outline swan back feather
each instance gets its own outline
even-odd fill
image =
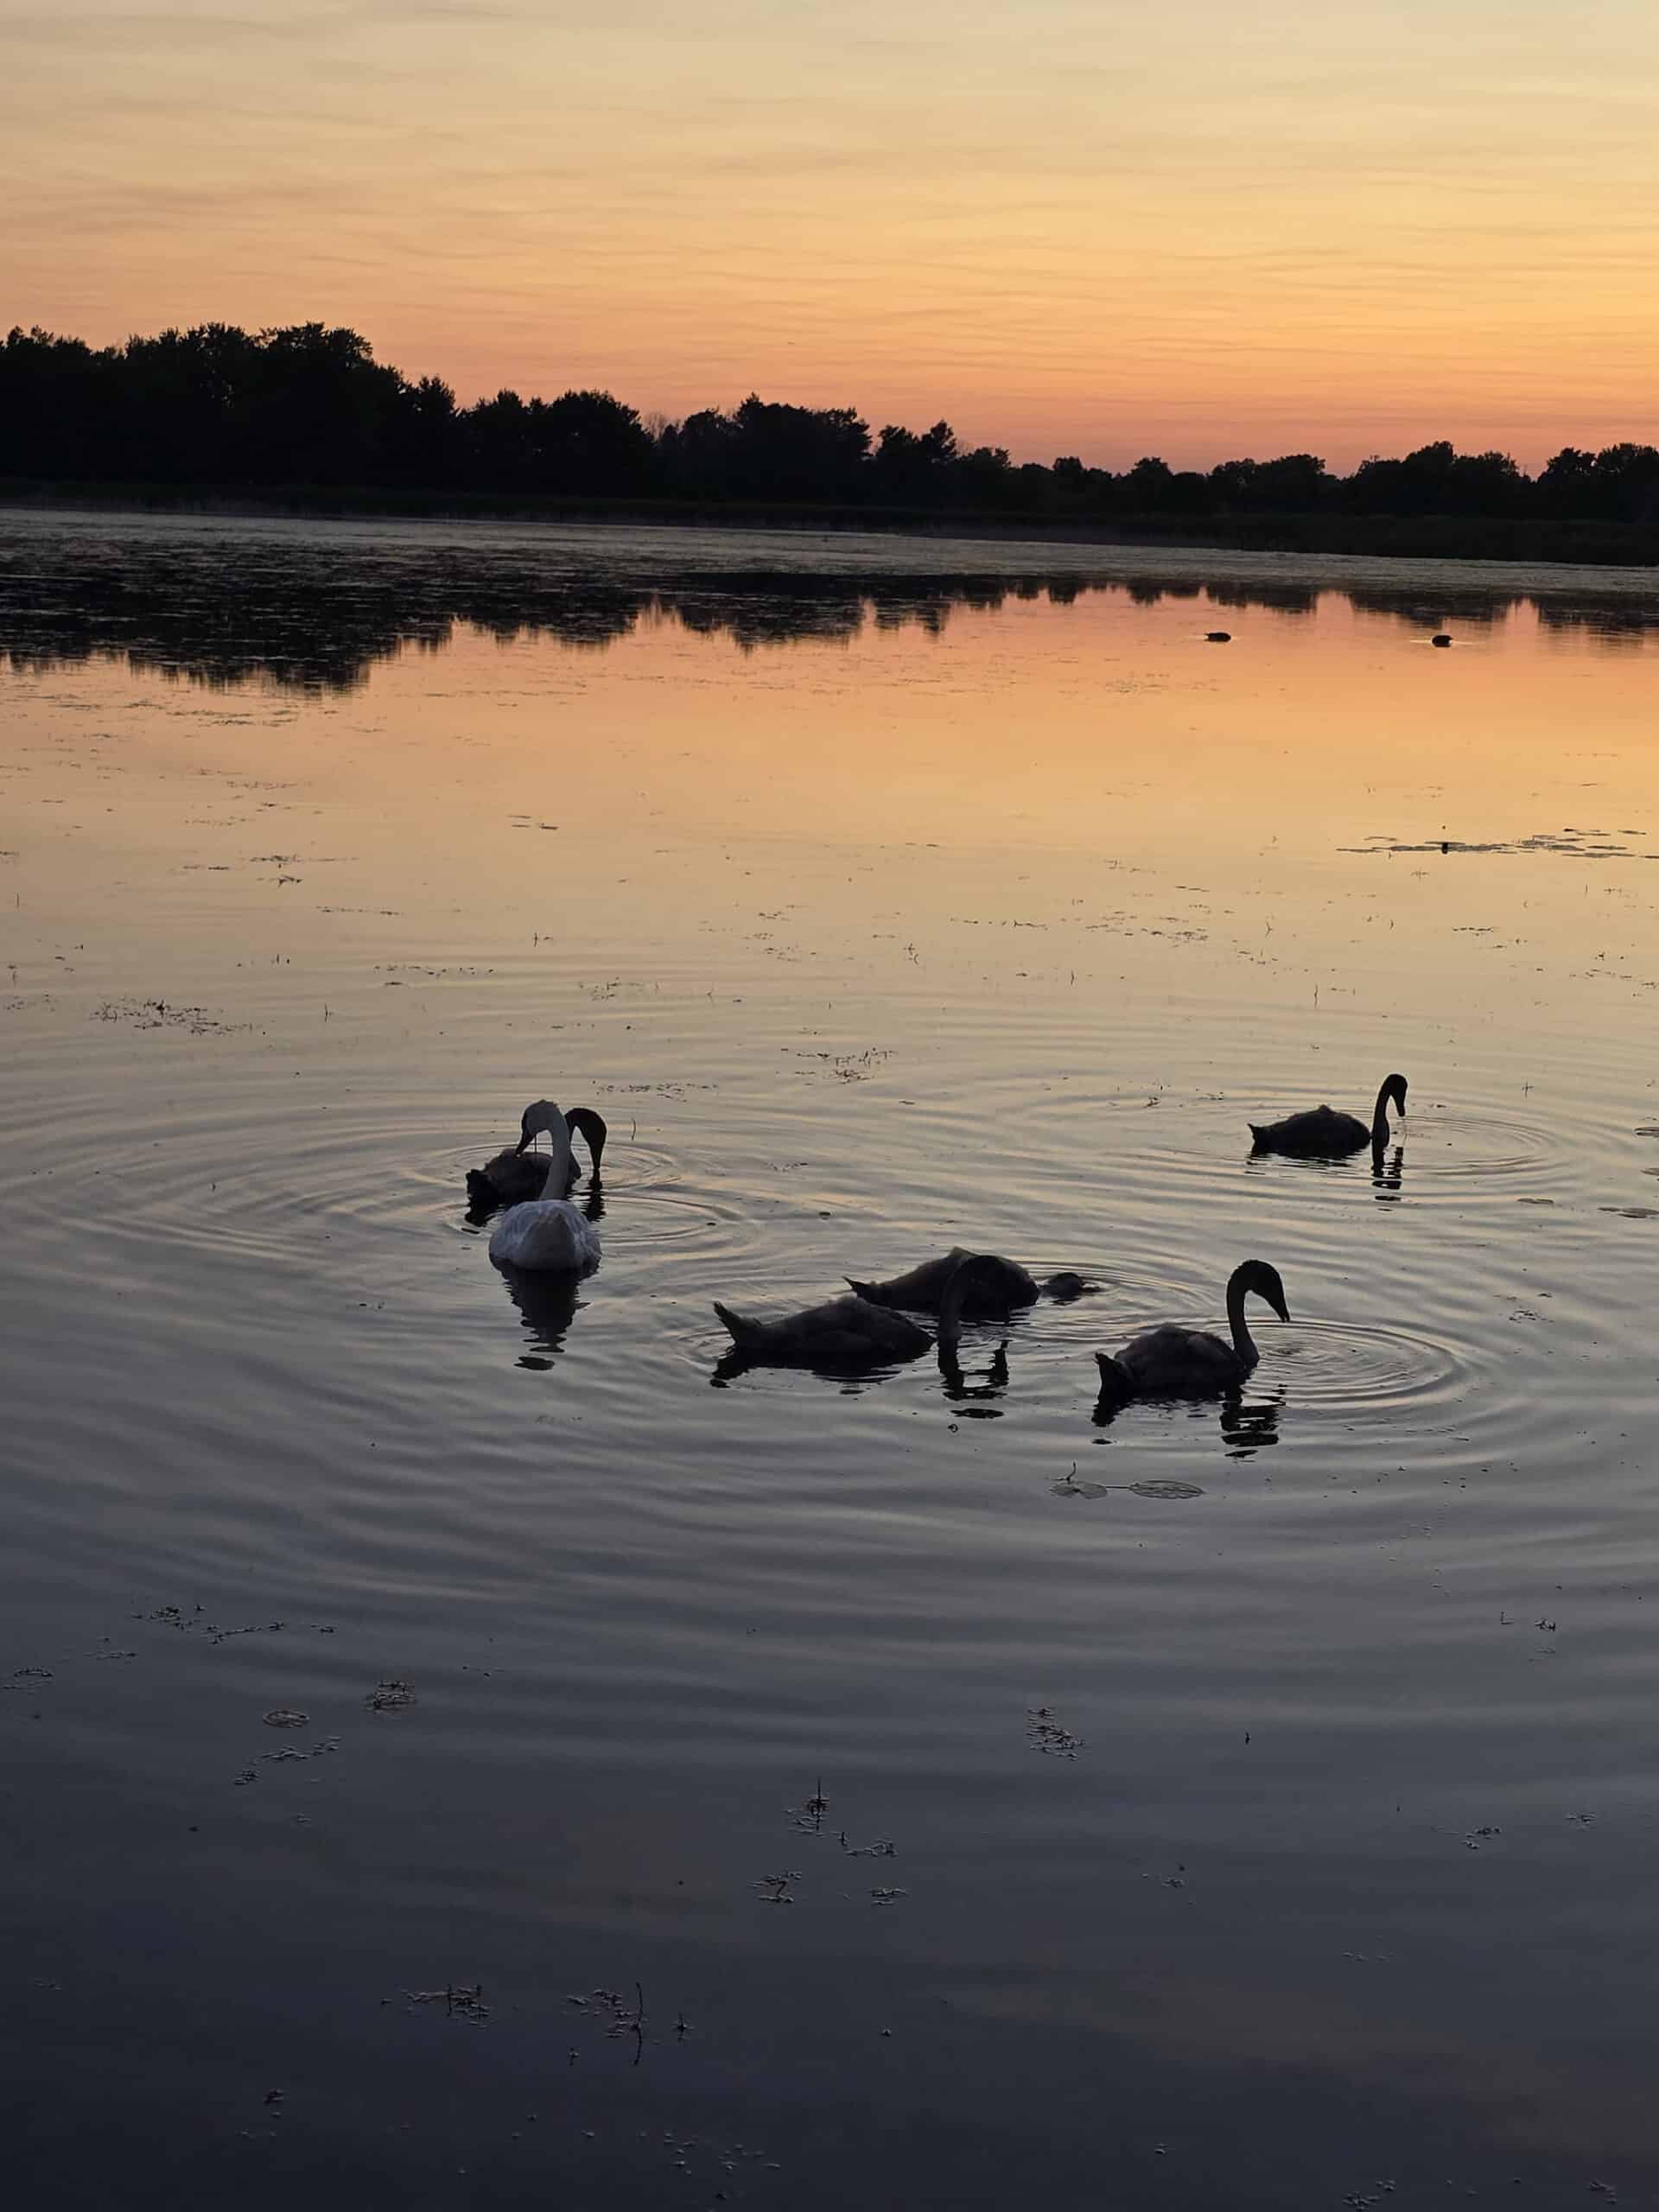
[[[966,1248],[957,1247],[938,1259],[926,1262],[887,1281],[873,1282],[848,1278],[854,1294],[872,1303],[887,1307],[938,1314],[941,1311],[947,1286],[969,1259],[976,1262],[961,1307],[962,1317],[968,1319],[1001,1319],[1011,1310],[1035,1303],[1040,1287],[1023,1267],[996,1255],[971,1254]]]
[[[913,1357],[931,1348],[932,1341],[925,1331],[903,1315],[850,1294],[772,1320],[743,1313],[715,1300],[715,1311],[732,1338],[736,1351],[753,1359],[786,1364],[849,1365]]]
[[[597,1264],[601,1251],[598,1229],[576,1205],[561,1198],[527,1201],[510,1207],[498,1218],[490,1237],[488,1251],[493,1261],[533,1271],[584,1272]]]
[[[1332,1109],[1327,1103],[1264,1125],[1249,1124],[1255,1149],[1306,1158],[1342,1158],[1366,1147],[1379,1147],[1387,1141],[1389,1106],[1403,1116],[1406,1110],[1407,1079],[1397,1072],[1389,1074],[1379,1088],[1372,1120],[1369,1125],[1354,1115]]]

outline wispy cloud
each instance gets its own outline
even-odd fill
[[[0,294],[7,314],[105,336],[213,313],[257,323],[314,312],[363,327],[391,359],[451,373],[467,391],[567,374],[677,411],[762,383],[912,421],[948,412],[963,430],[1041,452],[1191,436],[1220,418],[1246,442],[1293,419],[1342,459],[1369,405],[1392,420],[1487,405],[1493,437],[1548,416],[1577,436],[1602,410],[1649,435],[1656,230],[1649,181],[1659,95],[1659,18],[1643,0],[1605,0],[1568,21],[1543,0],[1392,0],[1386,16],[1287,0],[1168,0],[1157,10],[1071,0],[973,10],[953,0],[0,0]]]

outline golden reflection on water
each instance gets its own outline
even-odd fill
[[[1546,626],[1525,607],[1436,651],[1422,629],[1325,592],[1314,615],[1220,608],[1233,642],[1205,642],[1216,607],[1096,592],[1069,606],[1015,598],[994,610],[954,607],[942,633],[867,621],[853,639],[739,648],[660,613],[606,647],[573,650],[543,637],[500,642],[463,624],[442,651],[406,645],[353,692],[307,698],[259,683],[212,691],[93,662],[14,683],[4,785],[27,835],[10,874],[20,900],[49,874],[51,906],[105,894],[114,863],[293,912],[394,909],[403,938],[484,937],[504,914],[627,942],[683,938],[743,899],[753,871],[785,878],[823,910],[925,930],[979,918],[1110,929],[1116,917],[1178,943],[1252,944],[1280,910],[1296,912],[1348,960],[1433,956],[1413,987],[1427,992],[1499,949],[1547,944],[1552,963],[1639,957],[1653,897],[1645,869],[1659,816],[1652,648]]]
[[[860,1951],[842,1891],[779,1814],[823,1773],[855,1834],[898,1836],[915,1903],[856,1923],[900,1929],[923,2036],[956,2036],[941,2131],[994,2111],[1024,2063],[1046,2134],[1096,2154],[1101,2091],[1130,2058],[1187,2103],[1236,2068],[1245,2120],[1213,2124],[1219,2158],[1268,2145],[1263,2203],[1339,2195],[1428,2117],[1475,2111],[1485,2133],[1432,2169],[1509,2185],[1514,2141],[1580,2155],[1588,2113],[1644,2168],[1654,1675],[1650,1282],[1655,954],[1653,651],[1513,611],[1436,651],[1421,625],[1324,594],[1315,613],[1093,591],[743,649],[659,610],[602,648],[469,628],[369,661],[362,683],[198,684],[96,653],[0,677],[5,1319],[0,1362],[21,1469],[5,1489],[13,1648],[85,1696],[79,1755],[99,1760],[96,1830],[37,1916],[72,1958],[82,1898],[134,1885],[127,1830],[164,1749],[181,1777],[141,1873],[181,1914],[229,1897],[248,1937],[226,1967],[288,2057],[334,2070],[388,2128],[410,2097],[385,1992],[464,1973],[509,1989],[491,2037],[545,2065],[548,1991],[642,1982],[725,2037],[715,2063],[759,2083],[845,1963],[835,2078],[866,2095],[887,2053],[893,1953]],[[709,1302],[800,1303],[963,1239],[1100,1282],[964,1349],[959,1382],[928,1361],[854,1393],[778,1372],[709,1389],[722,1340]],[[463,1222],[461,1179],[542,1089],[609,1117],[604,1264],[573,1296],[500,1279]],[[1098,1423],[1092,1352],[1159,1319],[1216,1322],[1227,1266],[1248,1250],[1282,1262],[1291,1303],[1241,1413],[1142,1408]],[[263,1711],[301,1700],[343,1743],[315,1777],[328,1859],[283,1859],[296,1924],[365,1951],[322,2028],[311,1980],[270,1936],[270,1862],[241,1847],[298,1769],[232,1790]],[[1246,1122],[1320,1097],[1363,1109],[1392,1065],[1412,1080],[1407,1136],[1386,1172],[1251,1160]],[[207,1947],[156,1954],[142,2027],[236,2016]],[[200,1649],[155,1617],[200,1603],[226,1624],[286,1618],[293,1633]],[[364,1692],[391,1671],[419,1683],[410,1730],[365,1738]],[[1044,1773],[1023,1728],[1052,1698],[1079,1756]],[[798,1863],[819,1885],[798,1914],[757,1906],[756,1879]],[[55,1737],[24,1730],[26,1808],[54,1803]],[[207,1790],[225,1840],[207,1876],[179,1853]],[[1408,2118],[1355,2161],[1355,2113],[1389,2095]],[[705,2122],[645,2068],[650,2121]],[[198,1740],[209,1681],[228,1707],[222,1736]],[[630,1853],[622,1958],[616,1840]],[[463,1956],[430,1947],[470,1916]]]
[[[398,744],[474,748],[470,806],[550,811],[591,835],[630,817],[673,831],[829,841],[1061,848],[1168,860],[1184,851],[1220,861],[1274,846],[1309,854],[1376,836],[1503,842],[1580,823],[1649,818],[1656,791],[1652,658],[1608,653],[1598,640],[1544,634],[1524,613],[1441,652],[1392,619],[1356,615],[1329,594],[1317,619],[1254,614],[1225,646],[1206,645],[1192,610],[1090,599],[1070,607],[1015,601],[995,612],[955,611],[944,641],[911,628],[738,653],[659,625],[610,646],[598,662],[465,636],[438,664],[405,659],[375,687],[383,716],[397,701]],[[514,691],[525,658],[541,671]],[[470,702],[458,719],[446,693]]]

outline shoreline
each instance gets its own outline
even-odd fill
[[[1439,516],[1248,515],[1189,517],[1062,518],[1042,513],[657,500],[557,500],[543,496],[287,486],[246,489],[112,483],[64,484],[0,479],[0,506],[25,511],[172,515],[207,518],[512,524],[566,527],[584,524],[849,535],[1157,550],[1550,564],[1641,569],[1659,569],[1659,527],[1603,522],[1557,522]]]

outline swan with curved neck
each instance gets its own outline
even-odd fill
[[[750,1363],[800,1365],[842,1370],[914,1358],[937,1346],[942,1363],[953,1359],[970,1300],[978,1313],[985,1298],[1006,1282],[1007,1263],[988,1255],[959,1254],[939,1300],[937,1338],[905,1314],[853,1292],[791,1314],[771,1319],[741,1313],[716,1300],[714,1310],[733,1338],[734,1351]],[[1007,1304],[991,1310],[1006,1313]]]
[[[584,1137],[590,1151],[592,1178],[597,1184],[608,1128],[602,1116],[593,1108],[578,1108],[563,1116],[551,1101],[539,1100],[526,1107],[521,1118],[521,1136],[516,1146],[499,1152],[480,1169],[469,1170],[465,1179],[470,1204],[479,1210],[490,1210],[540,1198],[564,1198],[577,1173],[568,1140],[572,1130]],[[537,1134],[552,1134],[556,1120],[565,1145],[561,1156],[557,1136],[551,1155],[532,1148]],[[555,1184],[552,1171],[562,1156],[564,1178]]]
[[[1023,1266],[996,1255],[973,1254],[957,1246],[938,1259],[925,1262],[904,1274],[880,1283],[847,1278],[853,1292],[871,1304],[912,1312],[940,1314],[945,1293],[961,1268],[970,1257],[976,1262],[976,1273],[968,1282],[961,1318],[974,1319],[1001,1318],[1012,1311],[1030,1306],[1044,1296],[1065,1302],[1096,1287],[1074,1272],[1064,1271],[1039,1282]]]
[[[1403,1075],[1391,1072],[1380,1086],[1371,1122],[1369,1125],[1355,1116],[1334,1110],[1325,1104],[1267,1125],[1250,1124],[1254,1150],[1306,1158],[1342,1158],[1367,1147],[1379,1153],[1386,1147],[1389,1135],[1388,1111],[1390,1103],[1402,1117],[1406,1112],[1407,1081]]]
[[[1289,1319],[1282,1282],[1277,1269],[1260,1260],[1249,1260],[1235,1268],[1227,1286],[1226,1304],[1230,1344],[1212,1333],[1167,1325],[1141,1334],[1114,1356],[1097,1352],[1103,1402],[1123,1402],[1133,1397],[1200,1397],[1223,1395],[1241,1384],[1257,1364],[1260,1356],[1245,1319],[1244,1300],[1251,1294],[1262,1299],[1284,1322]]]
[[[568,1121],[552,1102],[541,1101],[526,1109],[520,1150],[527,1150],[536,1135],[546,1132],[553,1142],[543,1168],[542,1189],[550,1194],[511,1205],[499,1217],[490,1236],[489,1251],[492,1261],[531,1270],[582,1273],[597,1264],[601,1249],[598,1228],[583,1211],[562,1196],[575,1178]],[[598,1157],[603,1145],[603,1122],[594,1154],[594,1184],[598,1183]]]

